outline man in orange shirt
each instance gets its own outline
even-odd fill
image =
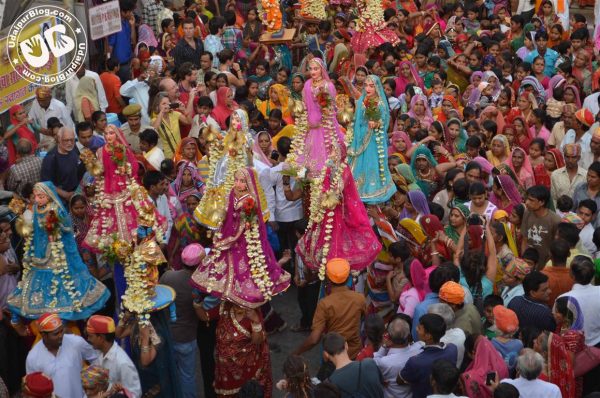
[[[571,290],[574,283],[573,279],[567,266],[567,260],[570,254],[570,247],[568,242],[562,239],[559,239],[553,242],[550,250],[552,265],[551,267],[547,266],[541,271],[548,276],[548,286],[551,291],[548,301],[548,305],[552,308],[557,297]]]
[[[100,75],[100,79],[104,88],[109,106],[106,109],[106,113],[114,113],[120,115],[123,108],[127,105],[122,98],[120,94],[121,81],[117,75],[119,68],[119,64],[117,60],[111,57],[107,62],[107,70]]]

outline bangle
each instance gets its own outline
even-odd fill
[[[146,345],[141,347],[141,352],[144,353],[149,353],[152,346],[150,345]]]
[[[262,332],[263,328],[261,324],[254,324],[253,322],[252,327],[252,331],[256,333]]]
[[[437,251],[435,251],[431,253],[432,257],[434,255],[439,255],[439,252]]]

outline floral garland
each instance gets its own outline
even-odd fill
[[[301,8],[301,15],[305,17],[315,19],[322,20],[326,20],[328,16],[326,11],[326,7],[327,3],[326,3],[321,0],[300,0]]]
[[[115,144],[111,145],[107,145],[106,149],[110,156],[110,159],[115,163],[117,167],[116,172],[120,175],[127,175],[131,173],[131,166],[128,160],[126,153],[126,147],[122,144]]]
[[[259,230],[259,224],[255,210],[255,203],[254,198],[250,197],[245,199],[242,208],[242,215],[245,221],[245,229],[244,233],[247,243],[247,251],[249,259],[251,275],[254,282],[261,292],[266,300],[270,300],[272,296],[272,290],[273,284],[268,273],[264,252],[261,244]]]
[[[279,1],[275,0],[262,0],[257,3],[257,8],[261,19],[263,23],[266,27],[268,32],[278,31],[282,26],[282,16]]]
[[[149,316],[148,311],[152,308],[153,304],[151,298],[154,294],[153,289],[154,286],[147,281],[148,267],[144,261],[140,253],[134,250],[125,262],[124,267],[124,274],[127,284],[127,288],[122,298],[123,306],[133,313],[137,314],[140,323],[149,325]]]
[[[358,14],[359,16],[356,30],[359,32],[364,32],[369,26],[377,30],[378,27],[385,27],[385,22],[383,12],[383,8],[380,1],[376,0],[359,0],[357,2]]]
[[[295,130],[294,137],[291,144],[290,153],[285,161],[290,167],[292,169],[298,169],[297,158],[304,155],[305,143],[305,137],[308,130],[307,113],[301,102],[298,108],[298,112],[295,112]]]
[[[381,112],[379,108],[380,100],[381,99],[373,97],[365,97],[363,104],[365,108],[365,117],[369,123],[371,121],[379,123],[378,125],[374,130],[379,163],[379,173],[381,181],[385,181],[385,153],[383,143],[385,133],[381,127]]]

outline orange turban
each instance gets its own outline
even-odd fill
[[[493,308],[493,313],[496,326],[501,332],[507,334],[514,333],[518,330],[519,326],[519,321],[517,316],[515,312],[501,305],[498,305]]]
[[[451,281],[447,281],[449,282],[444,283],[441,288],[439,292],[439,298],[444,301],[451,304],[461,304],[464,302],[465,292],[462,286],[458,283]]]
[[[39,331],[42,332],[52,332],[58,329],[62,325],[62,321],[58,315],[54,313],[45,313],[38,319]]]
[[[333,258],[327,262],[326,267],[326,275],[330,281],[336,284],[341,284],[345,283],[349,276],[350,272],[350,265],[348,261],[344,259],[340,258]]]
[[[87,322],[86,329],[88,333],[97,334],[106,334],[115,332],[115,325],[114,320],[110,317],[98,315],[92,315]]]

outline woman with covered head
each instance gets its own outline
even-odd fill
[[[38,145],[35,132],[40,132],[42,128],[29,119],[27,112],[22,105],[14,105],[9,110],[10,124],[3,136],[4,141],[8,152],[8,161],[9,165],[14,164],[17,158],[17,154],[16,145],[20,139],[25,139],[31,143],[33,153],[37,150]]]
[[[273,109],[279,109],[282,113],[284,121],[288,124],[294,124],[289,104],[290,102],[290,93],[287,87],[281,84],[272,84],[268,91],[268,99],[258,104],[258,108],[265,118],[268,118]]]
[[[420,122],[422,128],[428,129],[430,125],[434,120],[430,109],[428,103],[427,97],[422,94],[417,94],[411,98],[408,114],[411,118],[414,118]]]
[[[426,146],[420,145],[413,153],[411,160],[411,168],[416,179],[416,182],[427,198],[433,198],[440,189],[441,188],[439,175],[437,169],[438,164],[431,152]]]
[[[216,94],[216,105],[212,111],[211,115],[216,122],[218,123],[221,130],[227,130],[226,119],[231,116],[232,112],[238,108],[237,103],[233,100],[234,96],[233,91],[228,87],[219,87]]]
[[[487,153],[487,159],[489,160],[493,167],[495,167],[507,161],[510,155],[510,145],[508,140],[506,136],[500,134],[493,137],[491,141],[491,149]]]
[[[349,155],[348,162],[353,174],[361,200],[365,203],[373,204],[387,202],[396,190],[392,180],[388,164],[387,133],[390,121],[390,112],[382,85],[379,78],[374,75],[370,75],[366,78],[364,93],[357,102],[355,115],[353,139],[348,151]]]
[[[99,105],[98,96],[98,92],[94,78],[89,76],[84,76],[79,81],[76,88],[74,101],[73,105],[74,105],[73,113],[77,122],[81,122],[86,121],[90,122],[92,114],[96,111],[101,110]]]
[[[24,269],[21,283],[8,295],[7,301],[8,307],[13,315],[12,324],[21,325],[20,318],[35,319],[46,312],[59,313],[62,320],[79,320],[86,319],[104,306],[110,295],[106,287],[92,276],[80,256],[73,231],[71,219],[52,182],[42,182],[35,184],[33,190],[34,200],[32,224],[24,220],[23,234],[26,240],[23,262]],[[23,201],[15,200],[11,203],[11,209],[20,216],[25,209]]]
[[[492,192],[489,199],[498,209],[506,211],[509,215],[512,211],[513,207],[522,202],[522,198],[519,192],[518,187],[510,176],[502,174],[493,178]]]

